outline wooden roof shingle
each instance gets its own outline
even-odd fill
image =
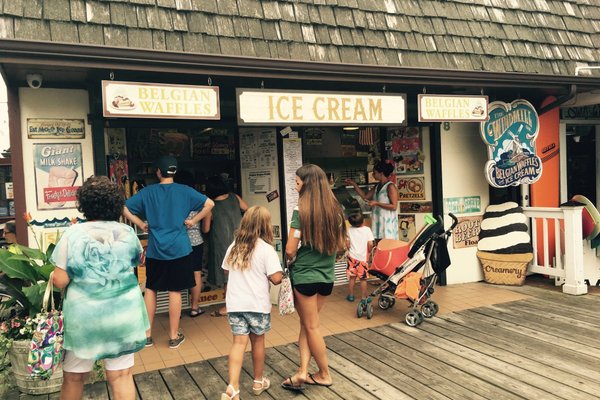
[[[413,67],[554,74],[573,74],[576,66],[595,64],[600,61],[600,2],[587,0],[290,0],[231,0],[227,1],[207,0],[0,0],[0,38],[75,43],[187,52],[304,60]]]

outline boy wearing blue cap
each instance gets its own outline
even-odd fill
[[[189,259],[192,249],[186,228],[195,225],[208,214],[214,205],[212,200],[188,186],[173,182],[177,169],[177,159],[171,156],[162,156],[156,163],[158,184],[149,185],[127,200],[123,215],[141,229],[149,233],[146,257],[146,291],[144,297],[150,323],[146,346],[153,346],[151,332],[153,320],[156,309],[156,291],[169,291],[169,348],[177,348],[184,340],[184,336],[179,330],[179,321],[181,313],[181,290],[192,288],[195,284],[193,265]],[[199,212],[191,219],[186,219],[191,211]]]

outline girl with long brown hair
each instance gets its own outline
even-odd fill
[[[229,384],[226,391],[221,396],[221,400],[239,399],[239,380],[245,350],[249,340],[251,343],[254,375],[253,392],[257,396],[270,387],[270,380],[263,376],[265,352],[264,334],[270,329],[270,318],[271,304],[269,292],[269,281],[276,285],[280,283],[282,278],[282,271],[278,255],[272,245],[273,237],[270,213],[265,207],[255,206],[248,209],[241,220],[239,228],[235,233],[234,241],[228,248],[221,268],[230,272],[226,297],[227,316],[233,335],[233,342],[229,357]]]
[[[315,165],[307,164],[296,170],[296,189],[299,193],[298,207],[293,213],[286,249],[287,259],[295,260],[290,270],[294,291],[295,306],[300,318],[299,351],[300,355],[300,365],[298,371],[283,382],[282,386],[289,390],[300,391],[304,389],[304,384],[331,386],[332,380],[329,369],[325,343],[320,328],[319,312],[323,307],[326,297],[331,294],[335,277],[334,272],[334,265],[337,253],[346,248],[346,228],[343,212],[330,187],[325,174],[321,168]],[[309,375],[308,370],[311,356],[314,358],[319,370],[315,373]]]

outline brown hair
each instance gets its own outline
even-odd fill
[[[118,186],[105,176],[90,176],[76,192],[77,204],[77,209],[82,213],[88,221],[92,220],[111,221],[119,221],[123,210],[124,199],[119,190]]]
[[[264,207],[260,206],[253,206],[247,210],[241,220],[239,228],[235,231],[234,244],[226,260],[227,263],[234,269],[245,270],[249,268],[252,255],[256,246],[257,240],[261,239],[270,244],[273,242],[273,235],[270,212]]]
[[[302,242],[321,253],[332,255],[346,247],[346,228],[343,211],[332,191],[324,171],[318,166],[311,164],[305,164],[297,170],[296,174],[302,182],[298,203]]]

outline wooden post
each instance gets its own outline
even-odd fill
[[[582,216],[583,206],[563,205],[562,208],[564,214],[565,236],[565,260],[564,264],[565,274],[565,282],[562,288],[563,292],[568,294],[577,295],[587,294],[588,290],[587,286],[584,281],[583,249],[582,228]]]

